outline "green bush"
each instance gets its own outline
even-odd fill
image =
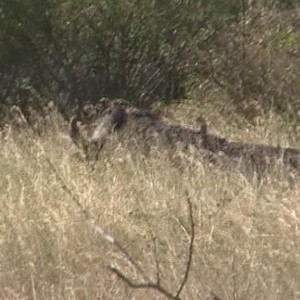
[[[217,28],[233,20],[238,13],[231,0],[227,6],[221,0],[199,2],[194,0],[188,1],[158,1],[136,0],[76,1],[30,0],[24,1],[4,0],[0,13],[0,21],[1,51],[0,56],[1,76],[15,85],[26,82],[41,92],[61,101],[77,99],[81,101],[92,100],[101,96],[124,97],[134,101],[151,102],[157,100],[168,100],[184,96],[187,71],[195,62],[193,53],[195,45],[207,46],[207,36]],[[2,88],[2,92],[8,87],[7,81]]]
[[[244,116],[249,117],[271,109],[294,118],[299,118],[298,88],[300,79],[298,75],[299,31],[298,23],[299,13],[283,1],[273,1],[257,2],[253,1],[191,0],[128,0],[87,0],[2,0],[0,9],[0,103],[5,104],[0,107],[0,114],[5,111],[4,107],[20,101],[19,91],[28,87],[38,92],[42,99],[54,99],[62,112],[69,111],[71,107],[104,97],[125,98],[136,104],[149,106],[156,101],[167,102],[171,100],[186,97],[192,86],[209,82],[210,95],[217,89],[225,98],[229,99]],[[199,101],[207,101],[204,96]]]

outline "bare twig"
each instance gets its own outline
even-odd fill
[[[115,247],[119,251],[123,254],[127,261],[141,274],[142,278],[141,282],[136,282],[128,277],[114,266],[108,266],[108,269],[129,286],[134,289],[151,289],[170,299],[177,300],[182,300],[180,295],[187,282],[190,272],[193,254],[193,250],[195,235],[195,224],[193,218],[193,207],[189,196],[187,196],[188,209],[189,213],[189,218],[191,229],[191,236],[189,244],[189,253],[184,276],[182,281],[176,293],[173,293],[161,285],[160,280],[160,271],[156,241],[156,240],[150,226],[149,226],[151,233],[154,246],[154,252],[156,264],[156,281],[152,280],[127,251],[115,238],[103,229],[86,209],[84,209],[80,202],[79,197],[70,190],[52,163],[49,158],[45,157],[48,163],[62,187],[82,212],[86,218],[100,236]],[[216,295],[213,299],[220,300]]]
[[[154,257],[156,268],[156,284],[160,285],[160,265],[158,256],[157,245],[157,238],[154,233],[152,229],[151,225],[148,219],[149,218],[145,218],[146,222],[148,226],[152,241],[153,245]],[[141,201],[139,201],[139,203],[144,212],[145,212],[143,205]]]
[[[178,296],[175,296],[170,292],[164,288],[159,284],[155,283],[151,281],[143,283],[136,283],[132,281],[132,280],[128,278],[121,272],[117,269],[113,267],[110,266],[109,269],[121,279],[129,286],[132,288],[137,289],[151,289],[156,291],[162,294],[168,298],[171,299],[180,300],[182,299]]]
[[[138,264],[121,244],[112,236],[103,229],[92,216],[86,209],[84,209],[79,200],[78,196],[73,193],[68,187],[64,181],[61,177],[52,163],[49,158],[46,158],[47,161],[49,165],[52,169],[56,177],[60,183],[64,191],[66,191],[72,200],[78,207],[85,216],[87,220],[95,229],[98,234],[108,242],[113,245],[124,255],[128,262],[138,270],[143,277],[144,280],[151,281],[144,271]]]
[[[156,240],[157,238],[153,236],[152,240],[153,242],[154,251],[154,255],[156,266],[156,282],[159,286],[160,284],[160,266],[158,257],[157,244]]]
[[[188,279],[189,274],[191,266],[193,253],[194,240],[195,236],[195,224],[193,218],[193,210],[191,201],[189,195],[187,195],[187,200],[189,212],[189,217],[191,229],[191,236],[189,246],[188,260],[187,261],[185,273],[181,284],[177,292],[175,297],[179,297]]]
[[[77,195],[74,194],[68,187],[60,175],[57,171],[50,159],[47,157],[46,156],[46,160],[48,164],[51,168],[55,176],[58,180],[61,185],[62,189],[69,195],[71,199],[78,207],[88,220],[90,217],[89,212],[85,210],[81,204]]]
[[[185,272],[183,279],[179,287],[177,292],[174,294],[167,290],[160,284],[159,266],[156,245],[154,240],[155,249],[154,247],[157,270],[157,278],[156,282],[149,280],[145,282],[137,283],[127,277],[120,271],[114,267],[109,267],[110,270],[115,274],[122,280],[132,288],[137,289],[150,289],[155,290],[160,293],[166,296],[167,298],[172,299],[181,300],[180,295],[188,279],[190,271],[192,260],[194,242],[195,234],[195,226],[193,218],[193,210],[191,201],[188,195],[187,199],[189,214],[189,218],[191,226],[191,237],[189,245],[189,254]],[[151,233],[154,239],[152,231]]]

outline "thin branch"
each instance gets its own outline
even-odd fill
[[[79,200],[79,197],[72,192],[68,187],[60,175],[57,171],[55,167],[48,157],[46,157],[46,160],[48,164],[51,168],[53,172],[58,180],[63,190],[69,195],[71,199],[78,207],[88,220],[90,217],[90,216],[88,212],[84,209]]]
[[[153,241],[154,251],[154,255],[156,266],[156,282],[159,286],[160,284],[160,266],[158,256],[157,246],[157,242],[156,241],[157,237],[153,237]]]
[[[144,271],[127,251],[115,238],[104,230],[91,215],[88,211],[84,209],[79,200],[79,197],[72,192],[61,177],[52,163],[49,158],[45,157],[49,165],[52,169],[56,177],[60,183],[63,189],[70,197],[74,203],[75,203],[85,216],[86,218],[89,222],[95,229],[98,234],[108,242],[113,245],[124,255],[128,262],[138,270],[143,277],[144,280],[151,282],[151,280],[146,274]]]
[[[159,285],[160,285],[160,266],[158,256],[157,245],[157,241],[156,243],[157,238],[154,234],[151,227],[149,222],[147,218],[146,219],[147,225],[148,225],[152,240],[153,244],[154,256],[156,267],[156,284]]]
[[[174,294],[161,286],[160,281],[159,273],[160,271],[155,238],[152,231],[151,232],[153,238],[155,255],[157,270],[157,275],[156,282],[152,281],[146,274],[145,272],[138,264],[121,244],[111,235],[105,231],[102,227],[98,225],[96,221],[87,210],[84,209],[79,200],[79,197],[72,192],[62,178],[48,157],[46,157],[47,162],[53,171],[56,177],[60,183],[64,191],[69,195],[72,200],[84,214],[86,218],[95,229],[98,234],[104,239],[108,242],[113,245],[124,255],[128,262],[137,269],[142,276],[144,281],[145,282],[135,282],[127,277],[120,271],[116,268],[112,266],[108,266],[108,269],[127,284],[130,287],[134,289],[151,289],[165,296],[169,299],[178,300],[182,300],[180,295],[188,279],[191,267],[195,234],[195,224],[193,218],[193,209],[191,201],[189,196],[187,196],[187,200],[189,213],[189,218],[191,226],[191,237],[189,245],[189,254],[185,272],[184,277],[176,294]],[[213,294],[214,300],[221,300]]]
[[[188,279],[191,267],[193,251],[194,242],[195,234],[195,224],[193,218],[193,210],[191,201],[188,195],[187,199],[189,214],[189,218],[191,226],[191,237],[189,245],[189,254],[185,273],[181,284],[176,294],[175,295],[170,292],[161,286],[159,282],[159,269],[157,257],[156,256],[157,270],[157,282],[155,282],[148,280],[142,283],[137,283],[128,278],[120,271],[114,267],[110,266],[108,268],[129,286],[135,289],[152,289],[166,296],[167,298],[172,299],[181,300],[180,295]],[[157,256],[157,252],[155,255]],[[155,251],[156,253],[156,246]]]
[[[149,218],[145,218],[145,220],[148,226],[150,233],[153,245],[154,257],[155,262],[156,266],[156,284],[159,285],[160,285],[160,265],[158,257],[157,244],[157,237],[155,236],[150,223],[148,219]],[[145,213],[145,210],[142,202],[139,200],[140,207],[141,207],[144,213]]]
[[[177,295],[175,296],[167,290],[162,287],[161,286],[161,285],[151,282],[139,283],[134,282],[126,277],[122,272],[115,268],[110,266],[109,269],[111,271],[115,274],[121,279],[130,287],[136,289],[150,289],[155,290],[160,293],[166,296],[167,298],[176,300],[180,300],[182,299],[178,296]]]
[[[184,277],[180,286],[177,292],[175,297],[179,297],[188,279],[191,267],[192,259],[193,255],[193,251],[195,235],[195,224],[193,218],[193,209],[190,197],[188,194],[187,199],[189,213],[189,217],[191,229],[191,236],[190,240],[189,247],[188,259],[185,272]]]

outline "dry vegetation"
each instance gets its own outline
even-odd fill
[[[193,147],[178,150],[175,136],[172,149],[141,149],[144,142],[131,145],[127,133],[104,130],[105,143],[98,160],[92,167],[85,162],[84,139],[79,139],[78,148],[66,134],[69,118],[101,97],[128,99],[132,105],[150,106],[162,117],[191,129],[199,129],[196,120],[202,115],[208,122],[209,133],[224,137],[231,142],[244,142],[300,149],[300,89],[300,25],[300,7],[290,1],[227,1],[175,1],[80,1],[15,1],[5,0],[0,10],[0,225],[0,299],[75,299],[203,299],[207,300],[300,299],[300,178],[277,165],[271,173],[260,177],[241,168],[241,173],[231,164],[217,164],[200,159]],[[171,101],[182,97],[187,98],[180,104]]]
[[[237,172],[228,172],[200,162],[187,153],[179,153],[180,163],[175,165],[166,153],[153,151],[150,157],[131,152],[114,137],[106,146],[94,170],[87,168],[78,149],[67,139],[62,136],[60,127],[56,126],[44,135],[38,137],[28,131],[19,135],[14,133],[1,140],[0,161],[0,299],[166,299],[163,295],[152,289],[133,289],[108,269],[113,266],[135,282],[141,282],[141,274],[132,266],[120,251],[97,233],[94,226],[87,222],[86,215],[73,198],[78,198],[83,209],[95,218],[100,225],[119,241],[153,281],[156,277],[158,260],[161,285],[173,294],[177,291],[184,275],[191,233],[187,197],[191,199],[195,226],[195,237],[191,270],[180,297],[186,299],[300,299],[300,192],[298,179],[286,179],[284,172],[267,176],[259,186]],[[236,141],[251,141],[299,147],[299,134],[281,119],[273,115],[259,119],[255,126],[244,123],[231,115],[227,115],[216,107],[204,106],[200,108],[205,114],[213,131]],[[170,117],[182,124],[188,124],[199,112],[197,104],[187,102],[168,108]],[[72,195],[64,188],[65,183]]]

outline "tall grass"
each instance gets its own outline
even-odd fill
[[[204,299],[211,290],[222,299],[300,299],[300,195],[299,182],[292,183],[281,176],[269,175],[260,186],[253,184],[239,172],[231,172],[201,163],[192,158],[185,165],[182,157],[179,168],[164,152],[158,152],[148,157],[130,151],[114,138],[106,148],[100,160],[92,171],[83,162],[76,148],[55,129],[44,136],[38,137],[26,132],[1,141],[0,162],[0,299],[164,299],[153,290],[133,290],[108,270],[107,265],[114,264],[132,279],[139,280],[139,275],[116,249],[98,236],[92,226],[87,222],[83,213],[63,187],[61,182],[49,163],[53,164],[59,176],[81,203],[111,235],[117,238],[138,263],[146,269],[150,278],[155,278],[156,270],[152,234],[157,238],[157,257],[160,263],[162,285],[171,291],[176,290],[182,277],[186,261],[190,231],[186,199],[188,193],[192,201],[196,232],[191,273],[182,294],[182,299]],[[280,120],[272,118],[263,118],[256,128],[232,121],[230,124],[222,114],[205,108],[207,119],[216,121],[211,123],[212,131],[221,133],[235,140],[247,140],[276,143],[279,136],[281,144],[292,144],[299,147],[299,137],[288,133],[287,126],[280,126]],[[187,104],[173,108],[173,118],[182,123],[188,123],[188,117],[198,109]]]

